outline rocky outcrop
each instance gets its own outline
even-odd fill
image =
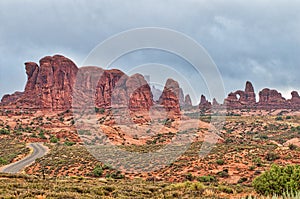
[[[179,86],[178,82],[172,79],[168,79],[166,83],[163,91],[161,97],[160,95],[159,104],[162,105],[163,105],[165,109],[168,114],[168,118],[174,119],[180,116],[180,103],[181,89]]]
[[[246,82],[245,91],[237,90],[239,91],[231,92],[225,100],[225,105],[228,107],[226,108],[233,109],[250,108],[255,107],[256,101],[255,94],[253,86],[251,82],[248,81]]]
[[[297,91],[294,91],[291,93],[292,97],[290,101],[291,105],[294,107],[300,107],[300,97]]]
[[[30,62],[26,62],[25,66],[27,77],[27,81],[24,92],[6,96],[2,99],[1,103],[8,105],[14,105],[19,106],[23,108],[31,108],[45,110],[65,110],[71,108],[72,94],[72,87],[76,78],[76,74],[78,70],[77,66],[69,59],[60,55],[56,55],[52,57],[48,56],[40,60],[40,67],[36,63]]]
[[[185,97],[184,104],[185,107],[191,107],[192,106],[192,102],[189,94],[188,93]]]
[[[212,105],[211,104],[206,98],[204,95],[201,95],[201,97],[199,105],[199,109],[202,110],[206,110],[210,109]]]
[[[26,62],[25,66],[27,77],[27,81],[24,92],[16,92],[10,95],[5,95],[2,99],[0,105],[10,109],[19,108],[54,111],[71,109],[74,96],[80,96],[77,98],[82,100],[77,105],[78,107],[86,105],[86,101],[87,97],[94,99],[87,105],[92,107],[105,108],[118,107],[127,108],[132,112],[149,111],[154,102],[151,90],[147,82],[143,76],[138,74],[129,77],[121,71],[116,69],[106,70],[96,67],[84,67],[79,70],[75,64],[69,59],[60,55],[43,57],[38,64],[33,62]],[[252,83],[247,80],[244,92],[241,90],[229,93],[228,97],[224,100],[224,104],[220,104],[214,99],[212,103],[208,101],[203,94],[200,98],[199,109],[206,110],[217,107],[226,107],[230,109],[300,109],[300,97],[297,91],[291,92],[292,98],[288,100],[282,97],[281,93],[273,89],[266,88],[259,92],[259,101],[256,103],[256,97]],[[183,91],[175,80],[168,79],[162,93],[159,89],[151,88],[155,95],[155,102],[164,107],[167,112],[174,116],[180,116],[180,108],[192,107],[191,97],[188,95],[184,97]],[[79,87],[74,92],[74,87],[76,82]]]
[[[269,108],[274,109],[288,108],[289,105],[288,104],[285,98],[283,98],[281,92],[280,94],[277,90],[273,90],[266,88],[259,92],[259,100],[258,105],[260,108],[267,109]]]
[[[150,87],[142,75],[136,74],[129,77],[119,70],[114,69],[110,70],[105,70],[95,67],[86,67],[78,74],[79,68],[69,59],[60,55],[56,55],[52,57],[50,56],[45,57],[40,60],[40,66],[32,62],[26,62],[25,66],[27,77],[27,81],[24,92],[17,92],[11,95],[5,95],[1,101],[1,105],[18,106],[22,108],[30,108],[40,110],[47,110],[52,111],[67,110],[72,107],[73,89],[74,91],[75,81],[77,81],[76,91],[83,104],[80,104],[80,100],[76,101],[78,106],[84,105],[88,96],[95,99],[90,106],[102,108],[108,108],[113,105],[117,106],[128,107],[130,111],[148,111],[153,104],[153,99]],[[87,90],[95,93],[90,96],[86,92]]]

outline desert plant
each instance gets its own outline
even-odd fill
[[[10,133],[10,131],[6,129],[0,129],[0,135],[9,135]]]
[[[101,166],[97,165],[94,169],[93,171],[93,175],[96,177],[98,177],[102,176],[103,172],[103,168]]]
[[[196,179],[200,182],[215,182],[216,180],[217,179],[213,176],[201,176]]]
[[[270,153],[267,153],[265,158],[267,159],[265,160],[272,161],[273,161],[280,158],[281,157],[277,154],[272,152],[268,152]]]
[[[217,161],[216,159],[216,163],[219,165],[222,165],[226,162],[222,159],[218,159]]]
[[[258,177],[254,179],[253,183],[252,183],[254,188],[259,194],[266,195],[271,195],[273,194],[282,195],[286,192],[289,192],[294,193],[298,191],[300,191],[300,165],[289,165],[285,167],[281,167],[276,165],[272,165],[271,170],[267,171]]]

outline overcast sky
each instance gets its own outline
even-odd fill
[[[278,89],[285,97],[290,98],[290,90],[300,90],[299,66],[300,60],[300,1],[259,0],[249,1],[241,1],[226,0],[222,1],[206,0],[127,0],[70,1],[57,0],[47,1],[33,1],[1,0],[0,5],[0,95],[24,89],[26,78],[24,62],[29,61],[37,61],[47,55],[62,54],[71,59],[80,67],[89,52],[102,41],[115,34],[132,28],[149,27],[160,27],[173,29],[183,33],[194,39],[205,48],[220,70],[224,82],[226,93],[239,89],[244,89],[245,81],[252,81],[257,92],[263,88],[268,87]],[[170,65],[181,65],[188,70],[188,64],[168,54],[147,51],[134,53],[117,61],[115,66],[125,70],[128,65],[138,65],[143,63],[154,62]],[[193,101],[199,100],[201,91],[207,95],[207,90],[197,85],[199,97],[193,97]]]

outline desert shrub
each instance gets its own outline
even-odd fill
[[[194,178],[194,177],[191,173],[187,173],[189,174],[186,174],[185,178],[188,180],[192,181]]]
[[[270,170],[265,172],[258,177],[253,180],[252,184],[257,193],[264,195],[270,195],[274,194],[281,195],[286,192],[290,192],[294,193],[295,192],[300,191],[300,165],[289,165],[285,167],[281,167],[273,164]]]
[[[6,129],[0,129],[0,135],[9,135],[10,133],[10,131]]]
[[[265,158],[267,159],[265,160],[272,161],[279,159],[281,157],[277,154],[272,152],[270,152],[268,153],[267,154]]]
[[[234,193],[233,189],[227,186],[220,185],[218,188],[219,191],[229,194],[233,194]]]
[[[4,165],[7,164],[7,160],[6,160],[1,157],[0,158],[0,165]]]
[[[291,116],[286,116],[287,121],[288,120],[292,118]]]
[[[75,142],[67,141],[66,140],[64,144],[67,146],[72,146],[76,144]]]
[[[58,143],[59,139],[57,137],[53,136],[50,138],[50,142],[53,143]]]
[[[196,179],[200,182],[216,182],[216,178],[213,176],[201,176]]]
[[[103,172],[103,170],[101,166],[97,165],[93,170],[93,174],[95,177],[99,177],[102,176]]]
[[[217,161],[216,159],[216,163],[219,165],[222,165],[226,162],[222,159],[218,159]]]
[[[297,148],[297,146],[293,144],[291,144],[288,146],[290,150],[296,150]]]
[[[224,178],[230,177],[229,176],[228,169],[224,169],[224,170],[217,173],[218,176]]]
[[[245,177],[243,177],[239,179],[238,182],[239,183],[243,183],[247,181],[249,179]]]
[[[260,139],[264,139],[264,140],[268,139],[268,136],[266,135],[260,135],[259,137]]]
[[[122,174],[120,173],[122,172],[118,171],[117,172],[110,174],[106,174],[106,178],[120,179],[124,179],[126,177]]]
[[[252,171],[256,168],[254,165],[250,165],[252,166],[249,166],[249,170]]]
[[[277,121],[282,121],[284,119],[280,116],[279,116],[274,119]]]
[[[45,132],[41,132],[40,131],[39,136],[41,139],[46,139],[46,137],[44,133]]]

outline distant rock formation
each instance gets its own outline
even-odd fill
[[[153,85],[151,89],[153,95],[153,99],[154,101],[158,101],[160,96],[161,96],[162,92],[161,90],[157,88]]]
[[[180,99],[182,92],[181,88],[179,86],[178,82],[172,79],[168,79],[166,83],[163,91],[161,96],[159,100],[159,104],[164,106],[165,109],[168,114],[168,117],[172,119],[177,117],[180,116]]]
[[[210,109],[212,105],[211,104],[206,98],[204,95],[201,95],[201,97],[199,105],[199,109],[202,110],[206,110]]]
[[[192,102],[189,94],[188,93],[185,97],[184,104],[185,107],[191,107],[192,106]]]
[[[33,62],[26,62],[25,66],[27,77],[27,81],[24,92],[16,92],[10,95],[4,95],[1,101],[0,106],[4,106],[12,109],[17,107],[27,109],[57,111],[71,109],[74,95],[74,84],[79,81],[79,90],[77,94],[82,98],[82,105],[84,105],[86,96],[84,89],[93,90],[90,97],[95,98],[90,106],[101,108],[122,107],[128,107],[130,111],[149,111],[155,102],[161,105],[173,116],[179,116],[181,109],[193,107],[191,99],[189,95],[184,96],[183,91],[176,80],[167,79],[163,92],[154,87],[151,89],[148,83],[142,75],[138,74],[128,76],[121,71],[116,69],[106,70],[96,67],[84,67],[79,69],[71,60],[61,55],[55,55],[53,56],[46,56],[39,61],[39,65]],[[287,100],[277,91],[272,89],[266,88],[259,92],[259,101],[256,103],[256,95],[252,83],[247,80],[244,92],[241,90],[229,93],[223,104],[219,104],[214,98],[212,103],[208,101],[204,95],[201,96],[200,102],[198,108],[202,110],[207,110],[218,107],[230,109],[300,109],[300,97],[297,91],[291,92],[292,98]],[[90,82],[93,78],[98,82]]]
[[[246,86],[245,91],[241,91],[239,90],[235,92],[231,92],[228,96],[224,101],[224,103],[228,109],[299,109],[300,107],[300,99],[299,94],[295,91],[292,92],[292,99],[288,100],[285,99],[277,90],[266,88],[259,92],[259,100],[257,103],[256,101],[254,89],[251,82],[246,82]]]
[[[248,81],[246,82],[245,91],[243,91],[239,90],[235,92],[231,92],[225,100],[224,102],[227,107],[231,109],[250,108],[254,108],[256,103],[255,93],[254,90],[253,86],[251,82]]]

